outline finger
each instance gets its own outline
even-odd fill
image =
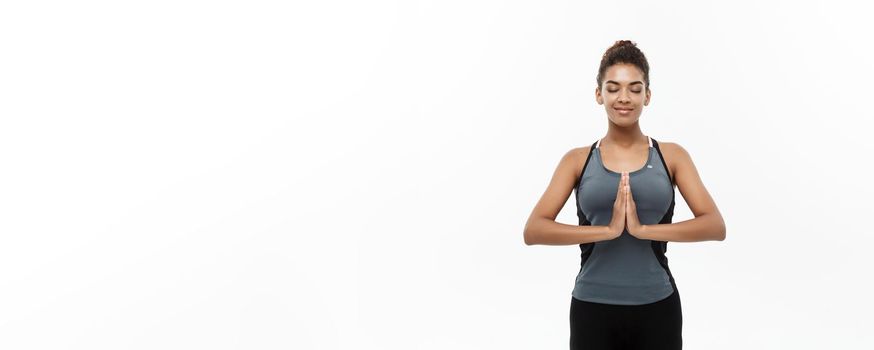
[[[623,193],[623,183],[621,180],[618,187],[617,185],[617,200],[619,197],[619,195]]]
[[[628,185],[625,185],[625,206],[626,212],[628,209],[628,201],[629,203],[628,196]]]
[[[623,171],[621,180],[619,180],[619,187],[622,191],[622,201],[623,205],[625,203],[625,199],[628,198],[628,194],[625,193],[625,174]]]
[[[616,200],[615,202],[619,204],[624,204],[625,198],[624,182],[624,178],[622,179],[621,179],[618,186],[617,187]]]
[[[628,189],[627,184],[624,184],[623,187],[623,206],[627,208],[628,193]],[[626,176],[625,182],[627,183],[627,173]]]
[[[626,187],[627,181],[627,173],[626,175],[623,171],[623,177],[621,183],[622,183],[623,195],[623,201],[624,203],[627,199],[627,185]]]
[[[622,208],[625,213],[625,220],[626,226],[628,223],[628,174],[626,171],[624,174],[624,180],[622,186]]]

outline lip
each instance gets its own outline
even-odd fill
[[[622,115],[626,115],[630,114],[633,109],[618,108],[614,108],[615,111]]]

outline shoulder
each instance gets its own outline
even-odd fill
[[[683,158],[689,158],[690,156],[686,149],[677,142],[659,141],[659,146],[663,154],[667,155],[669,154],[675,157],[672,158],[680,157]]]
[[[587,158],[588,158],[591,146],[584,146],[582,147],[577,147],[569,149],[562,157],[560,166],[574,172],[578,176]]]
[[[683,146],[676,142],[664,141],[659,141],[658,143],[664,159],[672,173],[675,174],[677,170],[693,162],[692,161],[690,154]]]
[[[584,159],[587,157],[590,151],[591,146],[585,146],[581,147],[578,147],[570,149],[566,154],[578,158],[582,157]]]
[[[564,158],[571,163],[576,165],[577,167],[581,167],[589,155],[591,146],[584,146],[582,147],[576,147],[569,150],[565,153]]]

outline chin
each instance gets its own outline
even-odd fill
[[[614,123],[614,124],[621,125],[632,125],[640,120],[639,119],[639,118],[635,116],[613,116],[615,117],[611,118]]]

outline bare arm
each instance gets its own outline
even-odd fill
[[[604,240],[612,237],[609,226],[587,226],[563,224],[554,221],[558,214],[569,198],[589,151],[587,146],[568,151],[562,158],[546,190],[536,205],[529,217],[523,231],[525,245],[574,245]]]
[[[605,240],[609,235],[607,226],[585,226],[564,224],[556,222],[552,219],[541,217],[531,217],[526,224],[524,232],[525,244],[530,245],[540,244],[543,245],[574,245]]]
[[[725,231],[723,221],[719,214],[710,213],[695,217],[695,218],[679,222],[667,224],[661,224],[643,225],[641,236],[651,240],[663,241],[686,242],[711,241],[721,241],[725,239]]]
[[[675,223],[644,225],[642,227],[641,237],[652,240],[663,241],[688,242],[705,241],[723,241],[727,235],[724,221],[715,203],[705,187],[691,158],[687,151],[677,144],[669,144],[673,149],[671,153],[676,163],[674,176],[677,186],[695,217],[691,219]]]

